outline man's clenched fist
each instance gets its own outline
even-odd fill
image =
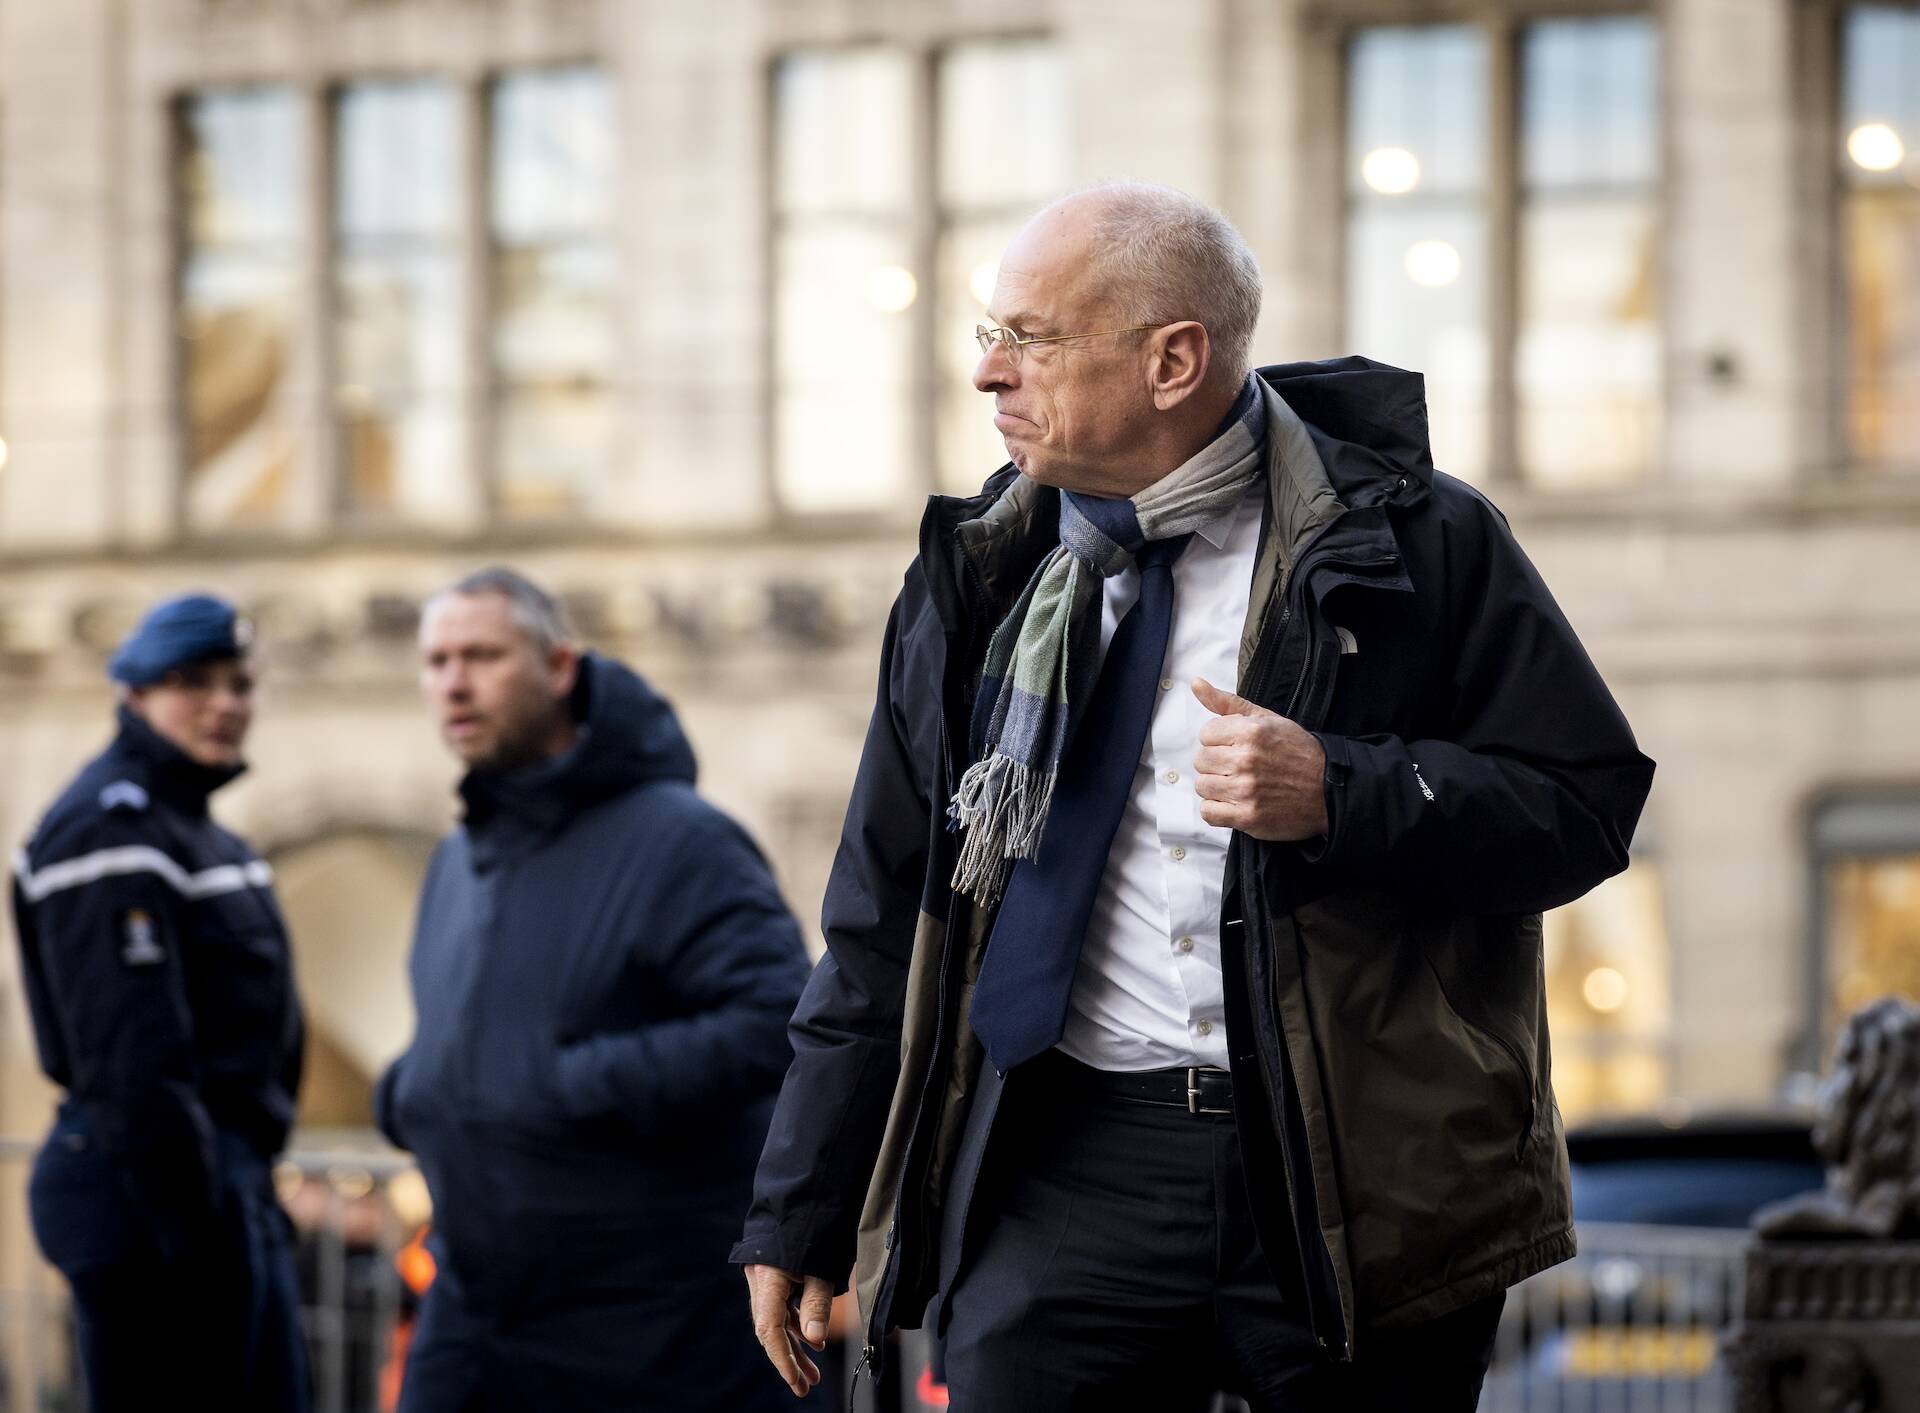
[[[1325,833],[1328,825],[1323,782],[1326,755],[1317,738],[1291,720],[1196,678],[1191,689],[1201,704],[1216,715],[1201,728],[1195,766],[1203,820],[1264,840],[1286,842],[1312,839]]]

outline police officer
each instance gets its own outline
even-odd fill
[[[300,1072],[302,1031],[285,928],[263,860],[208,815],[208,797],[243,772],[241,749],[254,712],[249,623],[226,601],[197,594],[157,605],[115,654],[108,669],[120,689],[119,734],[55,802],[16,860],[12,894],[26,991],[44,1071],[68,1092],[30,1178],[30,1210],[41,1251],[71,1282],[81,1356],[95,1413],[162,1408],[302,1413],[309,1401],[289,1227],[273,1193],[270,1164],[287,1139]]]

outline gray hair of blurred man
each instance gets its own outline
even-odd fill
[[[469,574],[431,596],[423,610],[450,594],[469,597],[487,594],[498,595],[506,600],[516,623],[542,655],[559,646],[576,644],[577,638],[565,609],[552,595],[521,573],[505,566],[491,566]]]
[[[1096,272],[1105,286],[1121,323],[1143,325],[1195,320],[1206,328],[1219,374],[1236,383],[1248,372],[1251,340],[1260,314],[1263,291],[1259,266],[1241,234],[1221,212],[1174,188],[1148,182],[1118,181],[1088,186],[1050,203],[1050,207],[1093,198],[1098,202],[1090,222]]]

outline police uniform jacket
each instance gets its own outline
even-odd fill
[[[103,1152],[123,1166],[162,1246],[178,1248],[221,1203],[217,1133],[236,1135],[264,1159],[282,1149],[291,1123],[301,1064],[302,1029],[285,926],[272,892],[270,869],[242,840],[210,818],[208,797],[241,771],[201,766],[123,707],[117,739],[60,795],[15,860],[12,892],[26,993],[43,1069],[86,1111]]]

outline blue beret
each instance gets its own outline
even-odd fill
[[[130,686],[145,686],[158,681],[175,669],[194,662],[243,656],[251,644],[252,626],[231,604],[210,595],[198,594],[169,599],[154,607],[115,652],[107,668],[112,679]]]

